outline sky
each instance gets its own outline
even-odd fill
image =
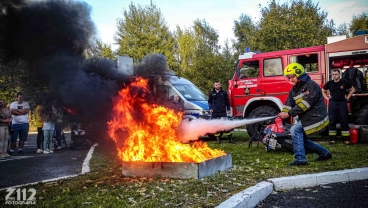
[[[116,31],[117,19],[122,18],[124,10],[128,10],[131,2],[135,5],[148,6],[151,2],[158,7],[170,30],[175,31],[177,24],[182,28],[191,26],[194,20],[199,19],[204,20],[219,33],[219,44],[223,46],[226,39],[230,40],[235,38],[232,31],[235,20],[238,20],[241,14],[247,14],[256,21],[260,19],[260,7],[266,7],[269,0],[178,0],[137,0],[133,1],[125,0],[83,0],[92,7],[91,16],[98,30],[98,38],[104,43],[111,45],[114,50],[118,47],[115,43],[114,38]],[[333,19],[336,25],[351,22],[353,15],[359,15],[363,12],[368,12],[368,0],[311,0],[315,4],[319,3],[320,11],[328,12],[328,20]],[[281,4],[288,0],[279,0]]]

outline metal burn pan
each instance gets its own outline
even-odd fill
[[[123,176],[134,177],[142,177],[165,178],[169,178],[190,179],[188,178],[200,179],[215,174],[216,172],[226,170],[232,167],[232,154],[226,154],[226,155],[214,158],[200,163],[188,162],[126,162],[122,161],[122,172]]]

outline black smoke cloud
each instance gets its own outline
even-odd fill
[[[129,76],[118,72],[116,62],[111,60],[95,58],[87,59],[82,55],[85,50],[89,48],[94,40],[96,30],[90,16],[91,9],[89,5],[81,1],[65,1],[59,0],[43,1],[1,0],[0,5],[0,65],[6,65],[21,60],[26,62],[29,71],[35,71],[37,75],[49,89],[58,94],[58,98],[64,107],[76,110],[78,120],[88,123],[89,129],[95,131],[94,135],[106,135],[107,123],[111,118],[111,110],[113,106],[113,99],[120,89],[130,81]],[[138,66],[136,75],[143,76],[147,73],[163,71],[168,71],[166,60],[162,55],[152,55],[144,59]]]
[[[75,55],[82,54],[84,50],[90,46],[91,40],[95,34],[95,26],[90,17],[90,13],[91,9],[89,5],[80,1],[62,1],[58,0],[52,1],[35,1],[5,0],[0,4],[1,8],[0,20],[1,24],[1,36],[0,41],[1,55],[4,61],[11,61],[15,59],[22,59],[32,63],[41,57],[53,55],[61,52]]]

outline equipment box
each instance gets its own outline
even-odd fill
[[[363,125],[361,126],[360,127],[360,132],[359,139],[360,143],[368,143],[368,125]]]

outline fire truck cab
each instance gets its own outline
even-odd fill
[[[368,65],[368,42],[368,35],[360,37],[356,37],[321,46],[294,49],[263,53],[247,52],[239,55],[237,67],[233,77],[228,84],[228,92],[233,115],[234,117],[251,118],[273,116],[281,111],[283,103],[285,102],[292,85],[283,75],[283,70],[288,64],[296,62],[302,64],[310,77],[322,87],[330,79],[330,75],[329,71],[341,63],[338,67],[343,70],[349,66],[344,64],[348,62],[353,61],[358,69],[365,72]],[[365,119],[364,123],[368,123],[368,93],[364,93],[354,96],[353,100],[358,100],[352,107],[356,112],[350,114],[355,116],[359,114]],[[255,139],[259,139],[260,135],[264,128],[271,121],[267,121],[246,126],[249,135]],[[367,108],[364,112],[360,113],[359,110]],[[365,97],[359,100],[358,97]]]

